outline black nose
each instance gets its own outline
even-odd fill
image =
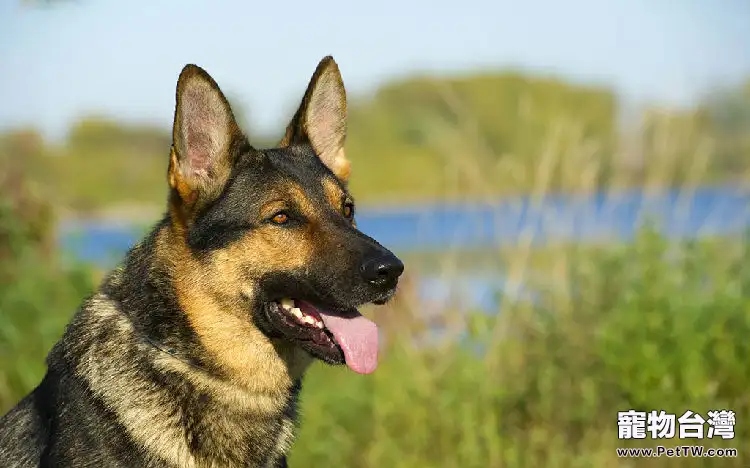
[[[387,255],[366,260],[362,265],[361,270],[363,278],[372,284],[377,285],[392,285],[399,277],[403,273],[404,267],[403,263],[396,257],[392,255]]]

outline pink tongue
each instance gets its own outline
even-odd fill
[[[325,325],[332,334],[344,353],[346,362],[350,369],[361,374],[368,374],[373,372],[378,364],[378,332],[377,325],[360,314],[354,317],[346,318],[328,314],[322,311],[318,311]]]

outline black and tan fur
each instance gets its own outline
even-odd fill
[[[277,149],[254,150],[238,126],[226,99],[213,79],[198,66],[186,65],[179,78],[168,174],[170,192],[166,214],[145,239],[131,249],[120,266],[108,275],[94,294],[86,299],[47,358],[48,370],[39,386],[0,420],[0,467],[284,467],[297,421],[297,400],[304,371],[316,357],[334,365],[344,363],[340,348],[315,345],[303,332],[280,324],[275,302],[283,297],[300,298],[346,316],[363,303],[382,303],[391,298],[404,265],[390,252],[355,228],[352,198],[347,190],[350,167],[343,150],[346,131],[346,97],[338,67],[330,56],[319,63],[300,106]]]

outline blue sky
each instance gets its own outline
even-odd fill
[[[528,0],[524,2],[505,0],[383,0],[376,2],[313,1],[145,0],[78,0],[53,8],[29,8],[20,0],[0,0],[0,129],[31,124],[53,137],[62,136],[73,119],[95,111],[131,121],[144,120],[166,126],[171,123],[176,78],[184,63],[193,62],[205,67],[226,91],[239,96],[258,132],[277,131],[289,116],[319,58],[332,53],[341,67],[347,87],[351,95],[366,93],[387,79],[419,72],[454,73],[473,69],[514,67],[555,73],[574,80],[609,84],[631,104],[653,100],[672,105],[689,104],[717,84],[732,84],[750,75],[750,3],[745,0]]]

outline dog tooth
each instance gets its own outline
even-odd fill
[[[315,325],[316,321],[316,319],[310,316],[304,316],[303,321],[308,324],[313,325]]]
[[[310,323],[317,326],[317,323],[320,323],[321,321],[318,317],[311,315],[309,315],[310,319],[311,319]]]
[[[300,319],[302,319],[304,315],[300,309],[295,307],[296,308],[291,308],[291,313],[296,317]]]
[[[322,322],[320,321],[316,321],[315,324],[316,327],[322,329],[324,328],[324,326]]]
[[[280,301],[283,308],[288,310],[294,308],[295,304],[294,305],[294,300],[289,298],[285,298]]]

